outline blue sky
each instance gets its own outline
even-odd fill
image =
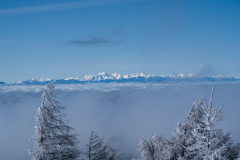
[[[142,72],[148,74],[162,75],[163,74],[171,75],[182,73],[186,74],[188,73],[204,75],[220,75],[240,76],[240,10],[240,1],[235,0],[229,1],[206,0],[184,1],[160,0],[87,0],[83,1],[79,0],[72,1],[60,0],[53,0],[49,1],[45,0],[37,1],[24,0],[20,1],[16,0],[0,1],[0,80],[9,83],[32,78],[38,79],[42,77],[46,77],[55,79],[71,77],[77,77],[89,74],[94,74],[104,71],[110,73],[116,72],[121,74]]]

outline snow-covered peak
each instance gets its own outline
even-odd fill
[[[128,78],[132,78],[139,77],[139,74],[137,73],[132,73],[134,74],[129,74],[130,77]]]
[[[40,80],[38,81],[42,82],[51,81],[51,79],[49,78],[40,78]]]
[[[109,79],[112,80],[116,80],[121,78],[121,75],[118,73],[109,74],[104,72],[101,72],[99,73],[94,76],[93,76],[95,81],[100,81]]]
[[[79,80],[79,78],[77,77],[71,77],[64,79],[65,80]]]
[[[213,76],[210,76],[217,79],[222,78],[233,78],[233,77],[226,75],[225,76],[221,75],[217,75]],[[239,77],[234,77],[237,79],[239,79]]]
[[[152,75],[147,75],[143,73],[134,73],[132,74],[127,74],[123,75],[123,78],[127,79],[130,78],[134,78],[143,77],[147,78],[151,76]]]
[[[95,75],[86,75],[81,78],[80,77],[80,81],[90,81],[93,77]]]
[[[191,78],[195,76],[194,74],[178,74],[178,77],[183,78]]]
[[[95,75],[100,75],[104,76],[109,75],[105,72],[100,72]]]
[[[38,84],[36,85],[41,84],[45,84],[51,81],[54,81],[52,79],[48,78],[40,78],[39,80],[32,78],[31,79],[24,81],[19,81],[14,84],[21,85],[31,84],[35,85]]]
[[[105,72],[99,72],[101,73],[97,73],[96,75],[86,75],[82,77],[72,77],[64,79],[66,80],[70,80],[85,81],[101,81],[109,79],[114,80],[116,80],[121,79],[121,75],[118,73],[109,74]]]
[[[36,81],[34,78],[31,78],[29,81],[31,82]]]
[[[115,77],[115,79],[120,79],[121,77],[122,76],[118,73],[111,74],[113,75],[111,76]]]
[[[126,79],[130,77],[129,76],[128,74],[124,74],[126,75],[122,75],[124,76],[122,77]]]
[[[139,76],[143,77],[147,76],[145,74],[141,73],[139,73]]]
[[[20,81],[16,82],[16,84],[19,84],[23,82],[24,81]]]
[[[69,78],[56,80],[57,84],[74,84],[83,83],[81,84],[90,83],[110,83],[115,82],[119,83],[136,82],[144,83],[148,82],[157,83],[170,83],[191,82],[199,82],[197,83],[206,82],[240,82],[240,77],[220,76],[222,75],[216,76],[202,76],[191,74],[180,74],[176,76],[170,75],[158,75],[160,76],[153,75],[149,75],[142,73],[140,73],[126,74],[122,76],[118,73],[116,73],[110,74],[105,72],[101,72],[94,75],[87,75],[80,77],[71,77]],[[32,78],[26,81],[19,81],[12,85],[44,85],[53,80],[49,78],[42,78],[38,80]]]

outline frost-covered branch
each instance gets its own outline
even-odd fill
[[[52,98],[54,95],[54,85],[50,81],[46,87],[43,93],[42,99],[43,99],[41,106],[38,108],[36,118],[37,123],[35,126],[35,134],[31,140],[34,141],[34,146],[32,151],[30,151],[33,160],[74,160],[79,157],[81,153],[79,149],[77,149],[76,144],[79,143],[77,136],[79,135],[71,132],[75,129],[67,125],[67,120],[65,123],[62,118],[66,115],[61,114],[61,111],[65,109],[65,106],[60,105],[60,103]]]

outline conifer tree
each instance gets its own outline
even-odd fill
[[[193,145],[188,147],[188,150],[196,153],[194,158],[196,159],[213,160],[232,159],[233,160],[238,158],[239,149],[238,146],[234,145],[233,146],[233,142],[230,137],[230,133],[224,134],[222,130],[223,129],[215,129],[215,125],[223,119],[223,115],[222,106],[219,106],[213,107],[213,99],[214,87],[213,87],[210,98],[210,102],[208,104],[205,97],[203,97],[203,101],[205,105],[205,106],[201,108],[202,110],[203,115],[199,122],[198,122],[196,127],[192,132],[194,139],[195,137],[196,143]]]
[[[177,149],[173,139],[169,140],[162,137],[164,136],[157,134],[151,138],[147,139],[141,138],[140,142],[139,143],[140,148],[138,149],[141,153],[140,152],[139,160],[176,160],[177,156]]]
[[[123,159],[123,155],[119,154],[118,153],[119,150],[115,149],[112,148],[112,144],[114,143],[115,138],[113,137],[104,142],[104,138],[100,139],[99,140],[99,136],[93,131],[92,131],[89,139],[89,143],[86,145],[86,149],[85,153],[84,153],[88,160],[119,160]]]
[[[30,151],[33,160],[73,160],[77,159],[80,155],[80,150],[75,146],[79,142],[77,139],[78,134],[71,133],[75,129],[67,125],[67,120],[65,123],[63,120],[64,115],[60,112],[65,109],[65,106],[60,105],[60,103],[53,99],[54,95],[54,86],[52,82],[49,82],[46,87],[43,93],[42,98],[43,100],[41,106],[38,108],[36,118],[37,123],[35,126],[35,134],[31,140],[34,141],[34,146],[32,151]]]
[[[177,148],[177,152],[176,154],[180,157],[181,157],[185,159],[193,159],[195,153],[188,150],[187,149],[196,143],[196,140],[192,133],[194,129],[195,129],[202,119],[203,117],[203,112],[201,106],[203,103],[203,98],[201,98],[201,99],[195,102],[192,107],[189,113],[188,114],[186,119],[184,119],[180,122],[178,122],[178,123],[173,136],[172,138]]]
[[[151,140],[153,139],[149,139],[147,140],[142,137],[143,138],[141,138],[139,143],[140,147],[138,150],[141,152],[140,155],[139,160],[156,160],[158,155],[157,153],[157,149],[155,143]]]
[[[174,134],[170,140],[164,138],[160,135],[155,135],[153,138],[146,140],[143,137],[140,141],[140,148],[137,150],[141,151],[139,160],[193,160],[191,159],[200,160],[234,160],[239,158],[240,144],[234,145],[229,133],[225,134],[223,133],[222,129],[215,129],[215,125],[222,120],[223,116],[222,106],[213,107],[213,99],[214,87],[213,87],[209,103],[208,104],[205,97],[204,97],[195,102],[192,107],[186,119],[178,123],[177,127]]]

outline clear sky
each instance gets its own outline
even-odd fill
[[[240,76],[240,0],[191,0],[187,1],[183,0],[84,0],[43,0],[39,1],[35,0],[9,0],[7,1],[0,1],[0,81],[9,83],[32,78],[38,79],[42,77],[55,79],[71,77],[77,77],[89,74],[95,74],[99,72],[118,73],[122,74],[142,72],[148,74],[163,75],[173,75],[181,73],[185,74],[189,73],[203,75],[221,75]]]

